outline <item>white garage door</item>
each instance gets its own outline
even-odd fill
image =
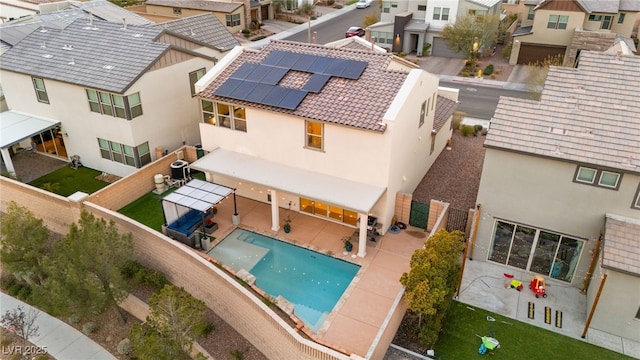
[[[440,38],[434,37],[432,49],[432,56],[446,57],[451,58],[465,58],[464,54],[459,52],[455,52],[448,48],[444,39]]]

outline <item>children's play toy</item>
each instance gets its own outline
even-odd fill
[[[530,283],[529,287],[533,292],[538,299],[541,295],[544,299],[545,298],[547,297],[546,290],[546,283],[543,277],[541,276],[535,275],[537,276],[534,276]]]

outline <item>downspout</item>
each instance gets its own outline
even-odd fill
[[[596,309],[597,305],[603,289],[607,278],[607,274],[606,273],[602,276],[602,280],[601,282],[593,304],[586,323],[582,334],[581,337],[583,339],[585,338],[589,327]]]
[[[586,275],[581,293],[586,293],[590,284],[591,278],[596,265],[599,254],[602,238],[602,234],[601,234],[596,242],[591,261],[590,265],[586,274]]]

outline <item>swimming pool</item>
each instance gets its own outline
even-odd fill
[[[318,331],[358,271],[360,266],[246,230],[238,228],[232,232],[211,250],[208,254],[236,271],[244,269],[256,277],[256,286],[275,298],[280,295],[294,305],[294,314],[316,333]]]

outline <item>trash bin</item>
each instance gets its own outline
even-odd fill
[[[197,157],[198,159],[203,157],[204,155],[204,151],[202,147],[202,145],[198,144],[196,145],[195,145]]]

